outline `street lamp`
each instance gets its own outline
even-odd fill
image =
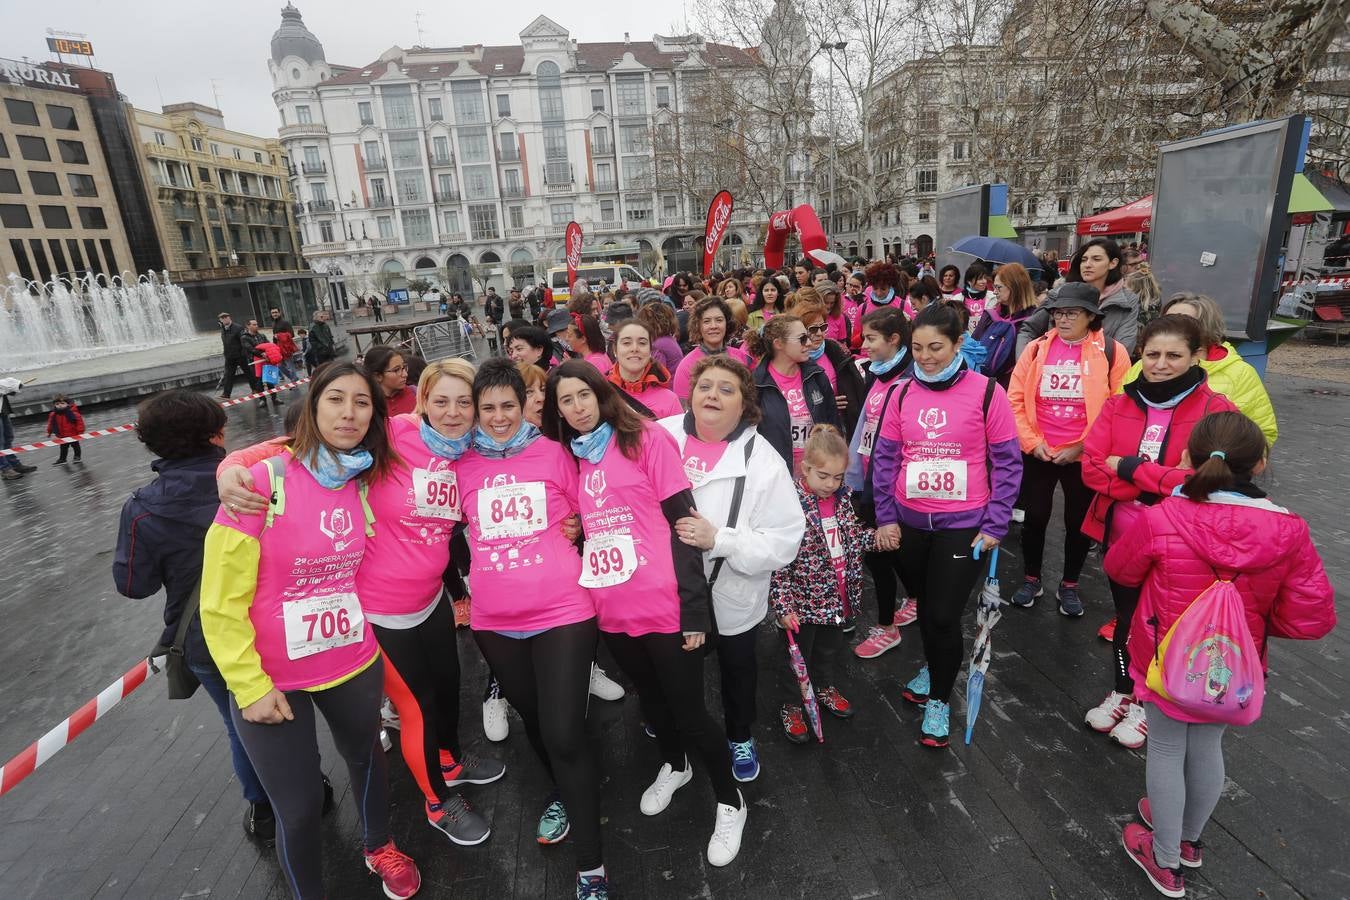
[[[836,202],[837,158],[837,144],[833,114],[834,72],[833,51],[845,51],[848,45],[847,41],[820,43],[820,49],[828,53],[830,70],[829,91],[827,98],[831,151],[831,169],[829,231],[834,234],[837,213]]]

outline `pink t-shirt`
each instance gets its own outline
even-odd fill
[[[903,384],[903,379],[896,379],[885,383],[879,379],[873,381],[865,399],[860,419],[861,431],[858,447],[859,456],[870,457],[874,448],[879,420],[890,389]]]
[[[823,369],[829,381],[832,390],[837,392],[838,388],[837,377],[837,373],[834,365],[830,359],[827,353],[822,353],[821,356],[813,361]]]
[[[661,508],[661,501],[690,488],[674,438],[654,422],[646,422],[638,460],[629,459],[612,439],[598,465],[579,459],[579,503],[586,542],[582,555],[582,579],[594,602],[600,630],[637,636],[652,633],[680,633],[680,603],[671,550],[671,528]]]
[[[846,619],[851,614],[849,602],[846,591],[846,568],[847,564],[841,531],[837,518],[837,498],[833,495],[827,498],[819,499],[819,512],[826,545],[836,576],[838,590]]]
[[[1137,449],[1137,455],[1146,460],[1157,462],[1161,456],[1161,449],[1174,414],[1174,409],[1157,409],[1147,406],[1145,427]],[[1108,534],[1108,543],[1116,542],[1137,522],[1147,507],[1137,500],[1116,502],[1111,509],[1110,530]]]
[[[1087,426],[1087,416],[1082,377],[1082,343],[1070,345],[1059,339],[1052,339],[1048,346],[1039,384],[1035,385],[1036,421],[1048,447],[1055,449],[1080,440]]]
[[[893,393],[880,431],[883,438],[901,442],[901,464],[894,491],[897,501],[908,509],[923,513],[948,513],[980,508],[988,504],[990,493],[987,465],[988,445],[1017,439],[1016,423],[1002,387],[995,385],[985,425],[982,408],[987,377],[968,372],[947,390],[933,391],[916,378],[905,394],[903,412],[900,408],[901,389]]]
[[[700,486],[715,467],[725,452],[729,442],[706,443],[692,435],[688,435],[685,442],[682,462],[685,476],[694,488]]]
[[[409,615],[423,610],[438,597],[449,558],[448,544],[454,524],[462,519],[455,462],[432,454],[421,438],[417,416],[403,415],[389,419],[388,434],[405,465],[395,466],[389,477],[375,481],[369,489],[368,500],[379,526],[368,542],[365,555],[357,574],[357,587],[366,612],[377,615]]]
[[[657,386],[650,386],[639,393],[628,391],[625,392],[651,410],[657,419],[683,413],[683,408],[676,394],[668,388]]]
[[[809,408],[805,400],[801,371],[789,377],[780,373],[770,364],[767,369],[787,402],[789,413],[794,475],[800,473],[801,464],[806,438],[813,424]]]
[[[674,374],[671,386],[673,391],[682,402],[687,402],[689,397],[691,385],[691,374],[695,364],[706,355],[700,346],[695,346],[681,361]],[[749,367],[752,367],[748,353],[738,347],[726,348],[726,354]]]
[[[284,472],[284,509],[267,529],[265,514],[239,516],[240,522],[231,520],[222,507],[214,523],[259,539],[261,547],[256,589],[249,614],[262,667],[277,689],[287,691],[309,688],[339,680],[365,666],[378,651],[373,630],[365,620],[355,578],[366,549],[365,519],[355,479],[335,491],[323,488],[288,451],[279,457],[287,462]],[[249,471],[256,485],[269,484],[269,470],[266,461],[253,465]]]
[[[839,316],[827,316],[826,322],[827,326],[826,337],[846,346],[851,331],[846,311],[842,311]]]
[[[470,626],[476,630],[517,631],[541,630],[584,621],[595,616],[594,605],[588,591],[578,585],[582,563],[574,545],[565,539],[559,527],[562,520],[577,511],[577,469],[574,460],[557,442],[541,437],[523,451],[507,459],[487,458],[470,449],[456,464],[471,553],[473,600]]]
[[[613,366],[613,362],[606,353],[598,352],[585,355],[584,360],[592,364],[603,373],[607,374]]]

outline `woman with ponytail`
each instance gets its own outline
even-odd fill
[[[1126,852],[1159,891],[1170,897],[1184,897],[1182,866],[1199,867],[1203,860],[1202,833],[1223,792],[1225,773],[1221,742],[1225,724],[1200,718],[1150,689],[1145,679],[1160,642],[1194,600],[1219,580],[1231,582],[1242,599],[1247,629],[1264,662],[1269,637],[1310,640],[1325,636],[1335,625],[1334,593],[1304,519],[1272,502],[1252,480],[1266,468],[1267,440],[1258,426],[1240,413],[1229,411],[1206,415],[1191,431],[1180,466],[1195,469],[1169,497],[1142,512],[1137,523],[1112,545],[1103,564],[1112,581],[1140,589],[1129,645],[1130,669],[1137,697],[1146,711],[1148,734],[1145,795],[1137,805],[1142,824],[1126,824],[1121,838]]]

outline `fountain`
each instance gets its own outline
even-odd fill
[[[188,341],[197,337],[184,290],[170,282],[166,271],[161,279],[151,272],[133,281],[121,276],[90,275],[74,281],[62,278],[44,283],[24,280],[14,273],[9,274],[9,287],[0,292],[0,372],[30,370],[73,360],[87,359]]]

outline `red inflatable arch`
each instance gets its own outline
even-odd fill
[[[765,266],[774,269],[780,268],[784,261],[784,248],[789,234],[796,231],[803,252],[815,258],[817,251],[826,251],[827,239],[816,213],[810,205],[803,204],[793,209],[776,212],[770,217],[764,251]]]

